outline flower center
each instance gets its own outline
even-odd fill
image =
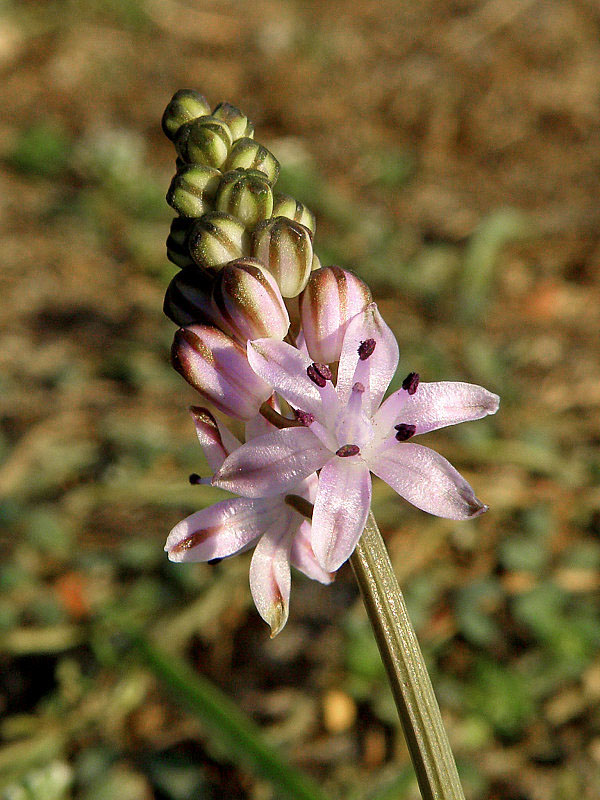
[[[355,446],[359,452],[369,443],[373,435],[373,428],[371,420],[367,417],[362,408],[362,404],[365,388],[362,383],[356,382],[352,388],[351,394],[347,404],[339,413],[335,422],[335,436],[341,449],[345,446]]]

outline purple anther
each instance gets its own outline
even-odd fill
[[[353,393],[354,392],[361,393],[361,394],[365,392],[365,385],[360,382],[355,382],[352,388]]]
[[[354,444],[346,444],[338,449],[335,454],[340,457],[349,457],[357,455],[360,453],[360,449],[358,445]]]
[[[406,390],[409,395],[414,395],[416,391],[419,384],[420,378],[419,373],[412,372],[407,375],[402,384],[402,389]]]
[[[201,484],[201,480],[202,480],[200,475],[196,473],[193,473],[189,475],[189,483],[192,485],[197,485]]]
[[[312,413],[303,411],[299,409],[294,409],[294,414],[296,418],[303,426],[308,427],[314,422],[315,418]]]
[[[313,362],[306,370],[308,376],[315,384],[321,388],[325,387],[327,381],[332,379],[332,375],[331,371],[327,365],[315,362]]]
[[[360,360],[367,360],[372,354],[376,346],[376,339],[370,338],[360,343],[358,350]]]
[[[395,426],[395,429],[397,432],[395,436],[396,440],[400,442],[406,441],[411,438],[415,434],[416,430],[416,424],[411,424],[402,423]]]

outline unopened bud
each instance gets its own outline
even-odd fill
[[[172,179],[166,198],[168,204],[183,217],[196,218],[213,209],[213,203],[219,184],[221,173],[213,167],[197,164],[189,164],[180,168]]]
[[[280,167],[279,162],[268,149],[251,138],[246,137],[240,139],[235,142],[223,167],[224,172],[236,169],[255,170],[264,173],[272,187],[275,184],[279,175]]]
[[[225,325],[224,329],[244,343],[249,339],[266,338],[283,339],[288,332],[290,321],[284,302],[276,282],[272,275],[257,260],[250,258],[244,258],[228,263],[218,274],[213,285],[213,303]]]
[[[189,252],[195,263],[206,268],[219,269],[225,264],[249,253],[249,239],[247,231],[240,220],[228,214],[217,212],[212,212],[204,215],[194,224],[190,231],[188,239],[188,246]]]
[[[211,324],[216,324],[216,320],[211,299],[213,280],[211,274],[193,265],[182,270],[173,277],[166,291],[163,308],[165,315],[179,326],[186,326],[194,323]]]
[[[313,250],[310,232],[301,224],[293,221],[286,217],[280,216],[261,222],[255,229],[252,239],[252,255],[263,263],[276,280],[283,296],[289,298],[296,297],[305,287],[310,274],[313,260]]]
[[[167,106],[162,118],[162,130],[169,139],[174,140],[177,133],[181,126],[199,117],[210,114],[210,107],[207,101],[202,95],[195,91],[190,89],[183,89],[176,92]]]
[[[170,261],[180,268],[184,268],[194,263],[189,253],[188,244],[188,237],[192,223],[187,217],[175,217],[172,221],[169,234],[166,241],[167,257]]]
[[[253,371],[248,362],[245,349],[238,343],[216,328],[205,325],[194,325],[177,330],[171,352],[173,366],[199,393],[226,414],[244,420],[249,420],[257,414],[261,405],[272,393],[272,388]]]
[[[316,361],[328,364],[339,360],[342,348],[343,337],[350,320],[372,302],[371,292],[365,283],[352,273],[337,266],[322,267],[311,273],[308,283],[300,298],[300,311],[305,339],[309,354]]]
[[[231,104],[224,102],[216,106],[212,115],[226,123],[230,129],[232,136],[234,142],[243,137],[253,138],[254,132],[254,127],[243,112]]]
[[[300,223],[310,230],[314,236],[316,226],[315,215],[305,206],[294,198],[284,194],[276,193],[274,199],[273,216],[283,216]]]
[[[253,170],[234,170],[224,174],[219,185],[215,199],[215,206],[216,210],[238,217],[248,229],[254,228],[258,222],[272,216],[273,200],[271,188],[265,175],[261,172]]]
[[[204,116],[194,120],[181,128],[178,133],[175,143],[178,152],[182,159],[188,163],[202,164],[216,168],[221,168],[227,158],[233,141],[230,129],[225,122],[212,116]]]

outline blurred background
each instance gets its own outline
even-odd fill
[[[266,800],[281,796],[215,736],[209,722],[178,698],[158,668],[127,642],[134,627],[232,698],[288,763],[310,775],[330,797],[416,800],[418,792],[381,663],[348,565],[330,588],[294,576],[290,621],[274,641],[252,605],[248,585],[249,554],[214,565],[170,565],[162,549],[174,523],[221,495],[187,483],[187,473],[206,470],[186,408],[198,397],[168,365],[173,326],[161,313],[163,293],[175,269],[164,256],[171,213],[163,199],[174,169],[172,147],[159,130],[162,112],[174,91],[185,86],[241,107],[284,167],[278,185],[317,213],[316,249],[323,263],[351,267],[370,284],[401,345],[401,375],[417,370],[424,380],[468,380],[502,395],[498,417],[428,435],[427,442],[460,469],[492,510],[469,524],[428,518],[377,483],[374,502],[425,653],[469,800],[591,800],[600,794],[600,567],[599,340],[600,8],[594,0],[367,0],[314,2],[151,0],[5,0],[0,5],[1,154],[0,538],[0,796],[5,800],[181,800],[211,798]]]

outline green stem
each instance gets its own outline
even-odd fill
[[[371,511],[364,532],[350,560],[365,603],[366,608],[389,679],[412,759],[423,800],[464,800],[464,795],[432,685],[412,624],[385,545]]]
[[[273,749],[265,743],[258,728],[240,712],[236,705],[213,684],[191,669],[183,660],[172,654],[163,651],[152,643],[145,635],[133,633],[132,637],[134,646],[154,673],[186,708],[196,713],[211,735],[227,748],[230,755],[272,783],[276,788],[278,797],[285,797],[291,800],[327,800],[326,795],[307,777],[284,763]]]

